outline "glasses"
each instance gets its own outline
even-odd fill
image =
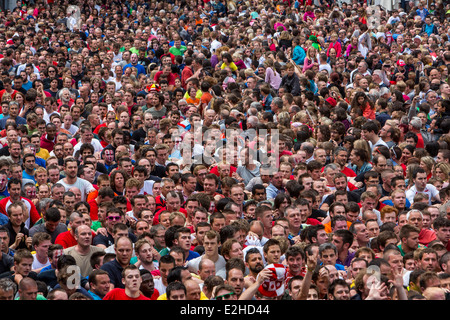
[[[216,297],[216,300],[227,300],[231,299],[232,296],[236,294],[233,292],[229,292],[231,293],[227,293]]]
[[[108,216],[107,219],[111,221],[117,221],[121,219],[121,216]]]

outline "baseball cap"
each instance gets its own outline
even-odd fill
[[[400,58],[397,62],[397,65],[400,66],[405,66],[406,65],[404,61],[401,59]]]
[[[329,97],[324,101],[326,101],[331,105],[334,107],[338,104],[337,103],[335,99],[331,97]]]

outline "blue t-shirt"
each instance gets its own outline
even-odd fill
[[[34,175],[30,175],[24,170],[22,174],[22,178],[24,179],[28,179],[34,181],[36,184],[36,181]]]
[[[187,261],[191,260],[195,258],[200,257],[200,254],[194,251],[190,250],[189,249],[189,254],[186,260]]]

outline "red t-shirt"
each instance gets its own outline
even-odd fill
[[[153,220],[153,225],[155,225],[159,224],[159,217],[160,213],[167,210],[165,206],[160,209],[160,210],[155,213]],[[187,213],[185,209],[184,208],[180,208],[179,211],[180,212],[184,214],[187,218]]]
[[[421,133],[417,133],[418,141],[416,145],[416,148],[424,148],[424,141],[422,136]]]
[[[344,167],[344,169],[340,171],[343,173],[347,176],[350,177],[355,177],[357,176],[355,172],[351,169],[347,167]]]
[[[210,170],[210,173],[212,173],[218,176],[219,177],[220,177],[219,170],[218,172],[218,168],[219,167],[215,166]],[[230,165],[230,172],[229,176],[231,177],[234,172],[236,172],[237,168],[233,166]]]
[[[126,289],[116,288],[106,294],[103,300],[151,300],[151,299],[141,294],[136,298],[132,298],[126,295],[125,290]],[[156,288],[155,291],[156,292],[157,292]]]
[[[432,241],[436,240],[436,235],[434,231],[425,229],[422,229],[419,234],[419,243],[426,246]]]
[[[59,234],[55,240],[55,244],[60,244],[62,245],[64,249],[69,248],[73,246],[77,245],[77,241],[72,234],[70,230],[69,230]],[[92,231],[92,239],[96,236],[95,232]]]
[[[92,199],[94,200],[90,200],[88,203],[90,207],[90,217],[92,221],[97,221],[98,219],[98,205],[96,199]]]
[[[175,74],[174,73],[170,73],[167,78],[168,84],[169,85],[175,85],[175,79],[177,78]],[[158,71],[155,75],[153,80],[159,84],[159,79],[163,73],[163,71]]]

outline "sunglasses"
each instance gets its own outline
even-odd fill
[[[236,294],[233,292],[229,292],[231,293],[227,293],[216,297],[216,300],[227,300],[231,299],[232,296]]]
[[[121,216],[108,216],[107,219],[111,221],[117,221],[121,219]]]

